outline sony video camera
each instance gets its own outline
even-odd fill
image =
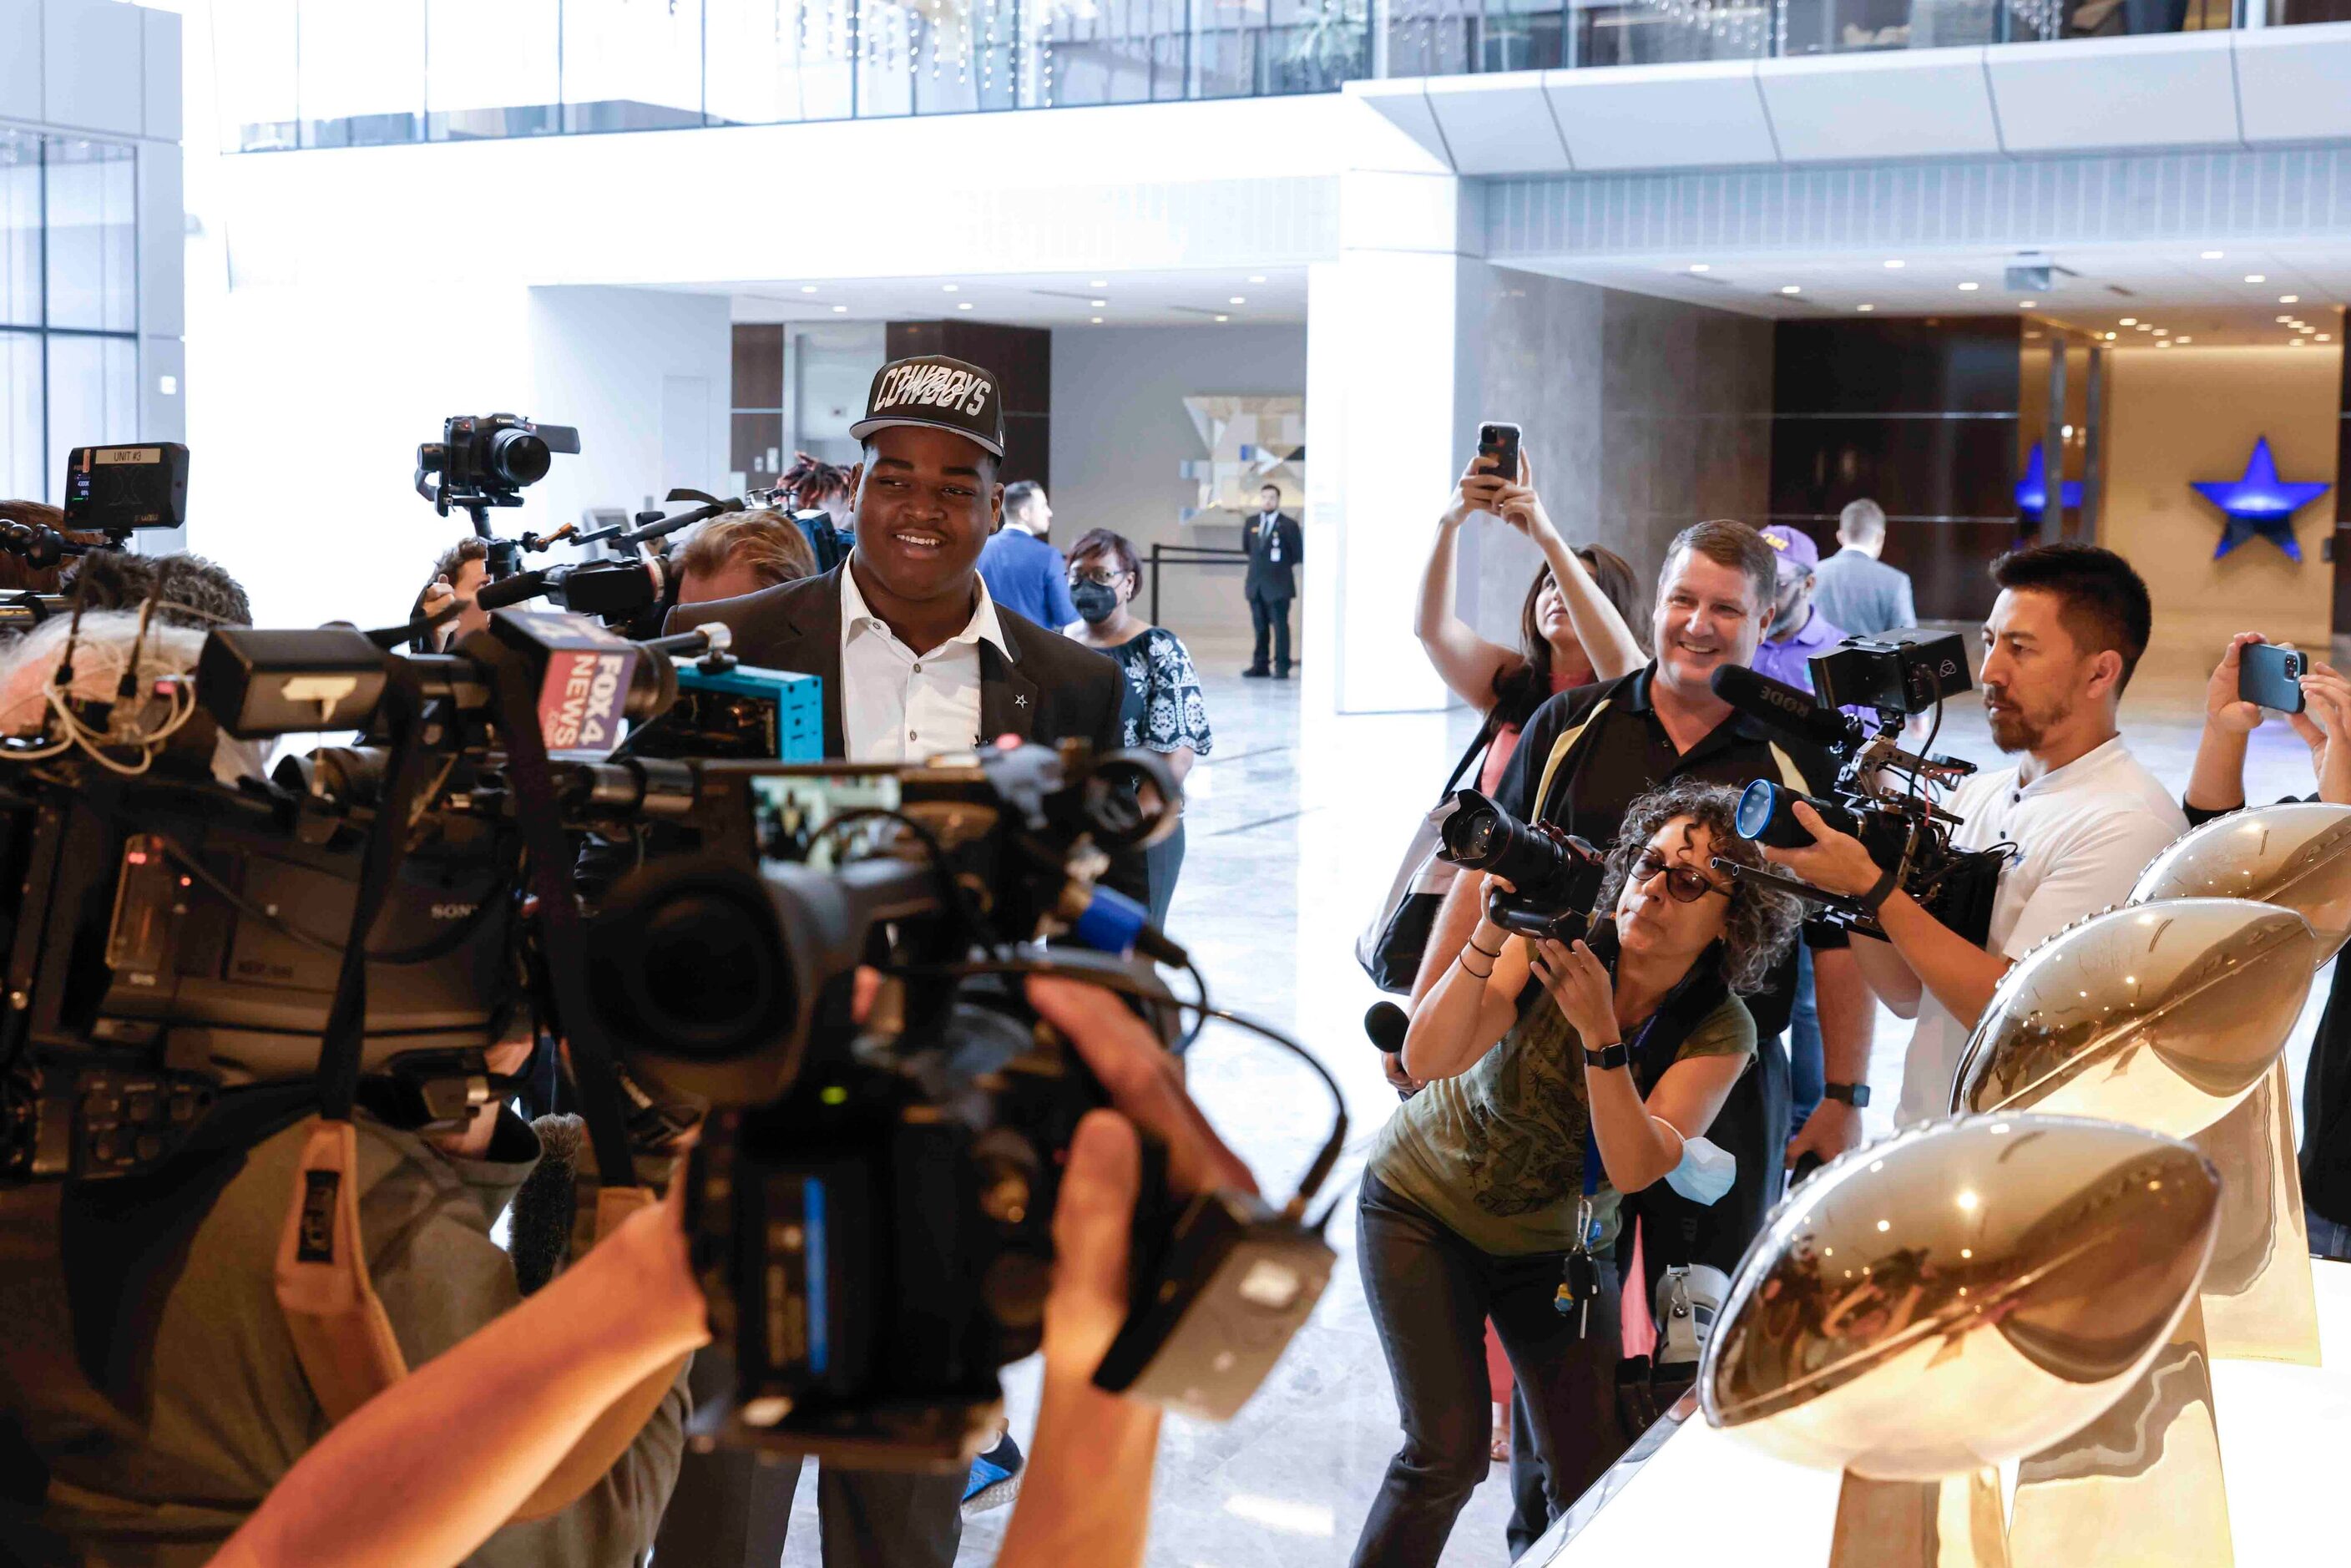
[[[697,1414],[697,1432],[872,1467],[956,1468],[992,1433],[999,1368],[1039,1344],[1060,1169],[1079,1119],[1108,1098],[1079,1057],[1025,1002],[1026,973],[1071,973],[1138,997],[1165,1039],[1176,1004],[1135,951],[1189,966],[1099,873],[1171,828],[1176,788],[1155,755],[1013,746],[898,768],[610,757],[623,727],[656,716],[677,690],[669,653],[706,645],[706,632],[633,644],[575,616],[502,610],[453,654],[400,657],[354,630],[216,632],[190,691],[175,683],[131,777],[69,748],[0,748],[0,849],[26,894],[7,936],[12,997],[0,1019],[0,1182],[168,1170],[201,1127],[231,1125],[251,1097],[324,1082],[357,972],[359,1104],[408,1127],[461,1125],[512,1092],[486,1073],[486,1048],[528,1032],[563,1038],[606,1183],[634,1183],[613,1080],[710,1107],[686,1176],[692,1251],[738,1392]],[[1320,1297],[1333,1257],[1318,1232],[1243,1193],[1170,1197],[1149,1163],[1134,1232],[1134,1309],[1097,1381],[1212,1417],[1245,1403]],[[213,730],[245,738],[349,726],[368,738],[231,788],[210,777]],[[664,847],[587,907],[573,889],[582,843],[625,844],[658,827]],[[861,1022],[853,1005],[861,966],[883,981]],[[1300,1201],[1339,1154],[1343,1118]]]
[[[1899,746],[1900,731],[1912,716],[1936,712],[1946,698],[1973,688],[1964,641],[1959,633],[1913,633],[1884,639],[1851,638],[1808,662],[1817,696],[1738,665],[1717,669],[1710,682],[1717,695],[1744,715],[1829,751],[1842,763],[1832,799],[1823,800],[1762,779],[1748,785],[1738,808],[1736,828],[1741,836],[1773,848],[1798,848],[1813,841],[1792,809],[1802,799],[1832,828],[1860,840],[1880,869],[1947,926],[1980,945],[1986,937],[2000,873],[2012,845],[1961,852],[1950,844],[1950,831],[1959,821],[1938,806],[1932,793],[1974,772],[1974,765],[1953,758],[1914,754]],[[1868,935],[1882,935],[1859,900],[1826,892],[1790,877],[1719,859],[1717,868],[1792,894],[1823,908],[1823,917]],[[1875,709],[1876,728],[1845,710]]]
[[[1494,874],[1512,883],[1513,892],[1495,892],[1489,900],[1488,917],[1505,931],[1568,942],[1583,936],[1605,873],[1605,857],[1586,841],[1547,822],[1523,824],[1479,791],[1458,789],[1441,831],[1440,857],[1467,870]]]

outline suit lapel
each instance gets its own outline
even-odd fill
[[[1017,662],[1008,658],[991,643],[982,640],[978,645],[981,683],[980,744],[987,745],[1008,734],[1026,742],[1032,738],[1039,703],[1038,688],[1020,670]]]
[[[777,666],[789,671],[816,673],[822,677],[823,757],[831,759],[847,757],[842,697],[845,680],[841,661],[841,606],[840,575],[845,564],[816,580],[821,588],[802,596],[775,657]]]

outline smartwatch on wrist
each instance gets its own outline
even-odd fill
[[[1626,1067],[1629,1062],[1629,1048],[1621,1041],[1596,1051],[1587,1046],[1582,1051],[1586,1067],[1606,1070]]]
[[[1870,1091],[1867,1083],[1849,1083],[1829,1082],[1824,1085],[1823,1092],[1824,1098],[1840,1101],[1856,1109],[1865,1108],[1870,1103]]]

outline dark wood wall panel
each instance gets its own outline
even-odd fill
[[[924,354],[945,354],[993,371],[999,380],[1006,414],[1007,451],[999,477],[1006,483],[1027,478],[1050,486],[1050,330],[963,320],[890,322],[886,329],[886,351],[891,360]]]
[[[1835,520],[1844,506],[1862,497],[1876,499],[1890,518],[1885,560],[1912,573],[1921,617],[1969,621],[1986,608],[1985,570],[2016,538],[2013,490],[2018,470],[2020,322],[2000,317],[1779,322],[1776,329],[1770,520],[1804,528],[1826,551],[1834,550]]]

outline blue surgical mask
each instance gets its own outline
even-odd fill
[[[1672,1189],[1688,1201],[1704,1206],[1712,1206],[1731,1190],[1737,1176],[1737,1156],[1702,1137],[1687,1137],[1679,1164],[1664,1178]]]

